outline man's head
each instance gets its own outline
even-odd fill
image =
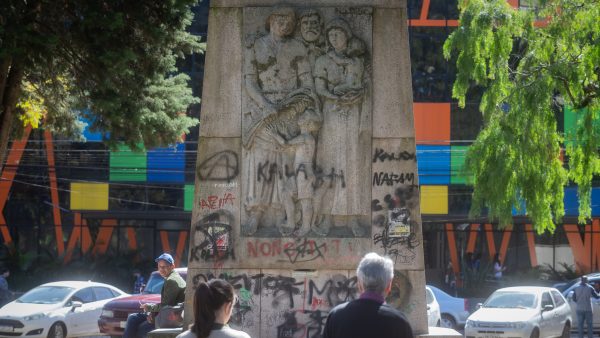
[[[581,284],[587,284],[588,282],[588,278],[586,276],[582,276],[581,279]]]
[[[173,257],[169,254],[168,253],[164,253],[155,259],[155,260],[159,274],[164,278],[165,278],[170,275],[174,268],[175,268],[174,263]]]
[[[265,27],[267,31],[274,35],[278,37],[285,37],[290,35],[294,32],[295,20],[295,13],[293,9],[289,8],[277,8],[269,15],[266,21]]]
[[[381,256],[376,253],[372,252],[365,255],[360,262],[356,270],[358,279],[359,289],[360,292],[368,291],[375,292],[384,296],[388,294],[391,288],[391,285],[394,274],[394,270],[393,262],[390,258]]]
[[[322,19],[319,13],[316,10],[310,9],[304,11],[300,13],[299,20],[300,30],[302,38],[307,42],[316,42],[319,38],[321,34],[323,24]]]

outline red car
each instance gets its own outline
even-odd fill
[[[98,320],[98,325],[101,332],[107,335],[114,336],[122,336],[124,331],[128,315],[132,313],[141,312],[140,305],[146,303],[160,303],[161,299],[160,292],[164,283],[164,279],[157,271],[153,271],[148,280],[147,284],[142,293],[122,298],[116,299],[105,304],[102,310],[101,316]],[[185,280],[187,275],[187,268],[177,268],[175,269]]]

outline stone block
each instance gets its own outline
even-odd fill
[[[203,91],[202,96],[202,105],[200,119],[200,135],[206,137],[239,137],[241,132],[242,50],[243,46],[241,37],[242,11],[236,8],[212,8],[209,14],[208,32],[220,32],[216,34],[208,34]]]

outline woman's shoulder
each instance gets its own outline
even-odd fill
[[[176,336],[176,338],[196,338],[195,332],[194,334],[191,330],[187,330]]]
[[[224,328],[224,332],[226,333],[227,337],[234,338],[250,338],[250,337],[246,332],[238,330],[232,329],[231,327],[227,326],[228,327]]]

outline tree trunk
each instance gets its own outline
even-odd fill
[[[2,118],[0,126],[0,174],[4,168],[4,163],[7,153],[8,143],[12,128],[12,123],[14,120],[16,105],[21,89],[21,83],[23,76],[23,69],[21,63],[16,63],[11,66],[4,89],[2,105]]]

